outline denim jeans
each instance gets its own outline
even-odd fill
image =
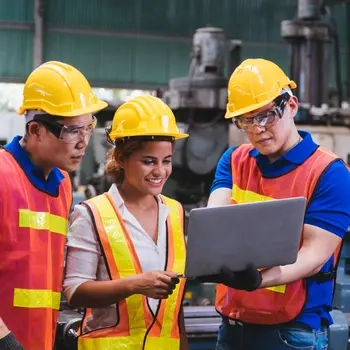
[[[325,327],[317,331],[310,329],[306,326],[299,324],[271,326],[251,325],[230,325],[225,319],[220,326],[218,338],[216,346],[216,350],[289,350],[293,349],[298,350],[326,350],[328,347],[328,329]]]

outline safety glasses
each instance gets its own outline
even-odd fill
[[[48,121],[47,119],[43,120],[33,120],[42,124],[53,134],[61,141],[70,144],[75,144],[83,140],[88,140],[96,126],[97,120],[95,116],[92,117],[92,122],[86,125],[69,126],[63,125],[59,123]]]
[[[232,122],[236,125],[236,127],[242,131],[247,131],[255,125],[262,127],[267,127],[276,125],[283,116],[284,109],[290,97],[289,93],[280,96],[274,101],[275,105],[272,109],[260,114],[253,117],[245,117],[241,116],[233,118]]]

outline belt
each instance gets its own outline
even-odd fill
[[[223,320],[227,322],[230,326],[244,326],[244,324],[242,322],[231,319],[225,317]],[[305,329],[303,330],[311,331],[312,329],[308,325],[301,323],[297,322],[290,323],[290,325],[292,325],[298,328]],[[258,324],[260,325],[254,324],[247,324],[247,326],[251,326],[268,327],[279,327],[282,326],[277,324],[273,325],[266,325]],[[287,325],[288,325],[288,323],[284,324]],[[324,326],[323,324],[322,326]]]
[[[225,318],[225,321],[227,321],[229,325],[234,326],[238,326],[236,325],[240,326],[243,326],[243,323],[238,321],[227,318]]]

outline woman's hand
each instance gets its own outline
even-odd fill
[[[135,276],[136,281],[136,290],[137,294],[142,294],[148,297],[156,299],[165,299],[172,294],[176,286],[180,281],[177,274],[173,272],[161,271],[150,271]]]

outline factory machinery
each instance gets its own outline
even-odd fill
[[[199,28],[194,34],[190,68],[188,76],[170,80],[167,90],[159,94],[175,113],[179,127],[184,132],[188,132],[192,137],[177,142],[173,162],[173,173],[164,190],[164,194],[175,198],[181,202],[188,214],[192,208],[205,206],[217,162],[223,152],[231,145],[236,145],[247,141],[244,134],[236,129],[231,122],[224,119],[227,97],[227,77],[241,61],[241,51],[242,43],[238,40],[228,40],[221,28]],[[300,108],[296,120],[300,128],[311,132],[315,141],[342,157],[346,163],[350,161],[350,111],[344,98],[340,78],[340,69],[338,36],[335,24],[331,19],[328,5],[332,5],[331,1],[322,3],[317,0],[299,0],[296,19],[282,21],[281,36],[290,43],[292,61],[290,75],[298,84],[296,94],[299,98]],[[214,309],[215,284],[198,284],[190,280],[186,287],[184,302],[185,323],[191,349],[214,349],[218,329],[221,319]],[[336,281],[333,316],[334,323],[329,330],[330,350],[343,350],[348,349],[350,309],[350,238],[346,237],[344,243]],[[110,184],[104,173],[105,152],[108,147],[106,143],[103,128],[99,128],[94,134],[89,146],[91,157],[86,155],[84,161],[89,162],[82,171],[83,181],[87,185],[85,195],[89,197],[101,193],[109,188]],[[80,324],[83,310],[72,310],[62,299],[56,346],[56,350],[74,349],[76,345],[76,332]],[[328,88],[329,84],[328,77],[332,47],[334,51],[334,56],[337,85],[337,94],[329,96]],[[108,117],[103,116],[105,120],[111,121],[115,107]],[[88,173],[94,174],[88,177]]]

